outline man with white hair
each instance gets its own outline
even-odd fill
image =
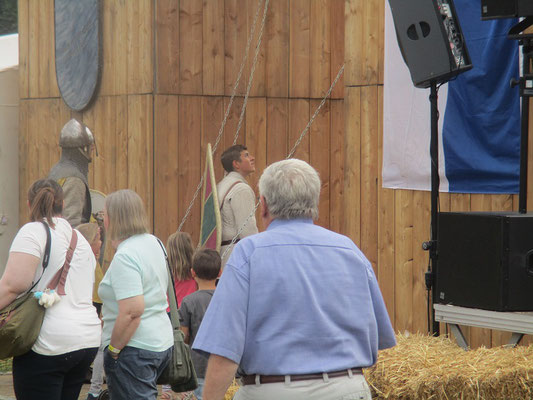
[[[315,225],[312,220],[317,219],[320,185],[318,173],[304,161],[292,159],[271,164],[263,173],[259,181],[261,212],[266,231],[242,239],[235,248],[227,264],[193,345],[193,349],[210,354],[203,394],[203,400],[222,400],[237,370],[241,376],[241,387],[234,398],[238,400],[304,399],[308,400],[371,399],[370,391],[360,369],[375,364],[378,350],[395,346],[395,336],[370,262],[349,238]]]

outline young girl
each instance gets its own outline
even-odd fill
[[[191,274],[192,263],[192,259],[194,251],[189,233],[178,231],[169,236],[167,243],[168,258],[174,281],[178,307],[180,307],[183,298],[197,290],[197,285]]]
[[[178,308],[181,306],[183,298],[197,290],[197,285],[191,273],[192,261],[194,250],[192,246],[190,234],[189,233],[177,231],[168,237],[167,244],[167,249],[169,265],[172,272]],[[188,399],[192,397],[192,392],[177,394],[171,391],[170,385],[163,385],[161,400]]]

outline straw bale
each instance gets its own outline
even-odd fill
[[[398,346],[380,352],[376,365],[363,372],[373,391],[373,399],[421,399],[442,400],[461,399],[465,400],[522,399],[533,398],[533,347],[519,346],[515,348],[501,347],[488,349],[483,347],[469,351],[464,351],[447,337],[435,337],[419,335],[397,335]]]
[[[238,391],[239,387],[236,380],[234,379],[232,384],[228,389],[225,395],[224,400],[232,400],[237,391]]]

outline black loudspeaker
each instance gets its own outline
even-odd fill
[[[483,20],[499,18],[509,18],[520,17],[533,16],[533,2],[530,0],[481,0],[481,15]]]
[[[455,9],[452,0],[389,0],[400,50],[410,72],[412,80],[415,86],[421,88],[429,88],[431,80],[442,84],[458,74],[472,68],[471,62],[459,23],[456,17]]]
[[[451,213],[439,213],[438,222],[438,258],[434,288],[438,303],[497,311],[533,311],[533,214],[524,214],[499,212],[489,213],[483,212]]]

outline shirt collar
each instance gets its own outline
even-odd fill
[[[282,219],[276,219],[272,220],[272,221],[267,228],[267,230],[275,229],[279,227],[281,227],[292,224],[313,224],[313,220],[310,218],[301,218],[297,219],[288,219],[290,220]]]

